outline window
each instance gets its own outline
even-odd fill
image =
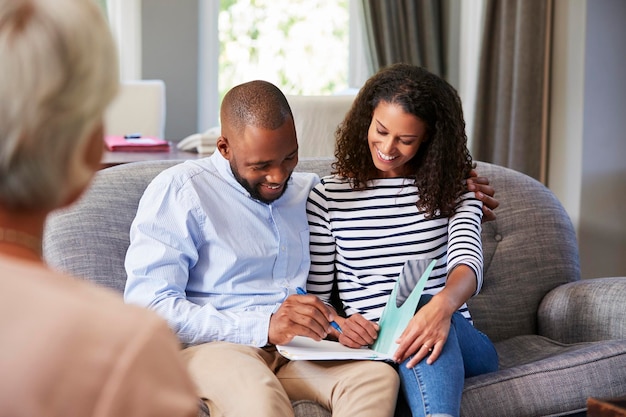
[[[220,47],[218,81],[220,97],[232,86],[255,79],[262,79],[275,83],[285,94],[301,94],[305,95],[332,94],[344,90],[348,87],[349,35],[349,19],[348,0],[221,0],[218,23]]]
[[[350,48],[354,48],[354,35],[350,20],[353,0],[225,0],[218,1],[205,0],[201,2],[202,19],[200,41],[200,76],[199,131],[218,124],[219,102],[228,89],[237,84],[256,79],[262,79],[272,82],[287,94],[303,94],[310,95],[339,93],[349,88]]]

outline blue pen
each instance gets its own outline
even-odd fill
[[[335,321],[331,321],[330,324],[333,328],[334,328],[341,334],[343,333],[340,327]],[[299,287],[297,287],[296,290],[298,295],[305,295],[307,294],[305,290],[303,288]]]

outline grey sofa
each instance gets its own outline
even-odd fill
[[[500,370],[494,373],[467,379],[462,402],[462,415],[481,417],[584,415],[587,397],[607,398],[626,394],[626,278],[609,278],[581,280],[576,238],[571,222],[554,195],[546,188],[529,177],[502,167],[478,162],[478,173],[488,176],[496,189],[501,205],[497,210],[497,220],[484,225],[482,234],[485,260],[484,290],[469,302],[476,326],[492,338],[500,356]],[[125,281],[123,262],[128,242],[128,231],[140,197],[146,185],[158,172],[180,161],[157,161],[125,164],[100,171],[86,195],[73,207],[53,214],[47,223],[44,242],[44,256],[50,265],[122,293]],[[330,171],[330,158],[301,159],[297,169],[325,175]],[[293,403],[297,416],[331,416],[322,406],[310,402]],[[200,410],[200,415],[207,415],[207,410]]]

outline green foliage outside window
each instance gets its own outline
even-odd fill
[[[349,23],[348,0],[221,0],[219,19],[220,52],[219,63],[219,81],[220,99],[231,86],[255,79],[263,79],[274,83],[287,94],[319,95],[336,93],[347,88],[349,42]]]
[[[107,0],[95,0],[102,10],[105,17],[107,17]]]

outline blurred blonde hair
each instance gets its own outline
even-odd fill
[[[93,133],[102,121],[103,113],[117,91],[119,83],[116,49],[110,31],[102,13],[93,0],[0,0],[0,206],[13,210],[33,210],[57,208],[86,186],[93,176],[93,168],[86,164],[85,153]]]

